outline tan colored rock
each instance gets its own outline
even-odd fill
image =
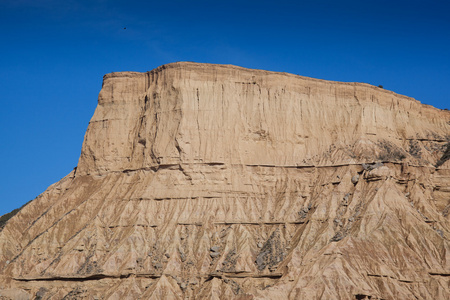
[[[450,113],[420,103],[416,100],[365,84],[332,82],[279,73],[229,66],[191,63],[172,63],[146,73],[124,72],[105,75],[98,106],[86,132],[78,167],[59,182],[51,186],[10,220],[0,233],[0,293],[56,299],[70,297],[96,299],[357,299],[446,299],[450,297],[449,277],[450,273],[450,162],[445,161],[450,135]]]

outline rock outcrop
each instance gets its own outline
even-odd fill
[[[407,97],[366,84],[333,82],[280,73],[229,66],[182,62],[165,65],[146,73],[124,72],[105,75],[96,110],[87,130],[77,168],[22,209],[7,222],[0,233],[0,299],[374,299],[450,299],[450,145],[450,112],[434,108]]]

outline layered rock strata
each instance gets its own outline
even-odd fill
[[[91,299],[448,299],[450,295],[450,164],[449,160],[450,113],[368,84],[333,82],[280,73],[229,66],[181,62],[165,65],[146,73],[124,72],[105,75],[96,110],[87,130],[77,168],[26,206],[6,224],[0,233],[0,298]]]

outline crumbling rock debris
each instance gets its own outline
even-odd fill
[[[332,242],[336,242],[342,240],[345,236],[345,234],[341,231],[339,232],[338,232],[329,240]]]
[[[449,162],[450,112],[423,105],[414,99],[366,84],[333,82],[280,73],[229,66],[181,62],[161,66],[147,73],[122,72],[105,75],[96,110],[88,126],[77,168],[24,207],[0,220],[0,297],[12,299],[365,299],[449,299],[450,175]]]
[[[230,273],[231,272],[236,272],[236,265],[238,257],[238,255],[236,251],[236,249],[232,249],[227,253],[225,258],[223,262],[222,263],[222,267],[221,271]]]
[[[380,167],[383,166],[383,163],[379,161],[376,162],[371,164],[365,163],[362,164],[363,169],[367,171],[370,171]]]
[[[351,181],[353,184],[357,184],[359,180],[359,174],[354,175],[351,179]]]
[[[45,294],[49,291],[46,288],[42,287],[41,287],[37,292],[35,296],[35,300],[39,300],[44,299]]]
[[[450,142],[448,142],[446,146],[445,152],[442,155],[439,159],[436,164],[436,167],[439,167],[443,165],[446,161],[450,160]]]
[[[270,236],[261,249],[259,253],[256,258],[256,264],[259,271],[263,270],[267,267],[271,268],[276,266],[283,260],[285,255],[284,250],[284,246],[282,242],[281,243],[280,235],[278,227]]]
[[[83,289],[79,288],[75,288],[62,298],[64,300],[76,300],[82,298],[83,298],[83,296],[81,296],[87,292],[87,291]],[[41,290],[42,289],[38,290],[41,291]]]

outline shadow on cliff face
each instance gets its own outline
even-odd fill
[[[442,157],[438,160],[436,164],[436,168],[440,167],[442,165],[448,160],[450,159],[450,142],[448,142],[447,145],[446,149]]]

